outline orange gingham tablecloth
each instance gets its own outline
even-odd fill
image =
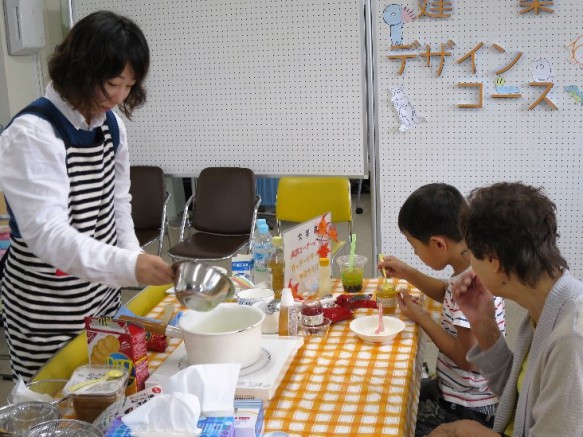
[[[425,341],[419,341],[419,326],[404,317],[405,330],[398,335],[392,343],[384,345],[363,342],[349,330],[349,321],[332,324],[326,338],[306,337],[304,345],[298,351],[273,398],[265,403],[265,432],[282,430],[293,436],[313,437],[318,436],[378,436],[382,435],[413,436],[417,414],[422,362]],[[149,353],[149,370],[151,375],[181,343],[182,339],[169,339],[169,345],[164,353]],[[167,295],[147,316],[160,319],[166,304],[179,305],[174,295]],[[365,280],[363,292],[373,294],[381,279]],[[358,309],[354,311],[355,318],[374,313],[374,309]],[[439,316],[439,307],[428,304],[424,298],[424,304],[435,316]],[[342,293],[341,284],[336,280],[334,293]],[[411,294],[420,295],[416,289],[411,289]]]

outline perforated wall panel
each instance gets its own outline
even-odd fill
[[[583,231],[581,169],[583,150],[583,105],[564,91],[564,86],[575,85],[583,91],[583,69],[569,61],[571,53],[567,46],[583,34],[583,4],[578,0],[554,1],[553,13],[524,12],[518,0],[493,0],[478,2],[462,0],[452,0],[453,10],[450,18],[442,19],[423,17],[403,25],[403,45],[417,40],[422,46],[409,52],[421,53],[429,43],[432,52],[439,52],[441,43],[455,42],[442,73],[438,78],[439,57],[432,57],[431,67],[425,67],[425,58],[408,59],[403,75],[398,74],[400,61],[388,59],[388,55],[407,52],[391,49],[390,28],[383,20],[383,9],[394,1],[374,1],[373,8],[376,48],[378,119],[381,243],[383,252],[393,254],[429,273],[415,256],[406,240],[398,231],[397,218],[400,207],[409,194],[421,185],[432,182],[445,182],[454,185],[466,196],[472,188],[500,181],[519,181],[543,187],[557,204],[560,232],[560,248],[578,277],[583,278]],[[391,100],[390,88],[404,84],[417,112],[428,120],[405,132],[399,132],[400,121]],[[544,88],[528,86],[533,80],[531,63],[544,58],[552,64],[554,86],[547,97],[559,108],[555,110],[545,103],[528,110]],[[516,86],[523,96],[518,99],[491,98],[495,88],[496,71],[511,63],[519,52],[524,52],[517,63],[502,75],[506,86]],[[458,83],[484,83],[484,107],[477,109],[460,109],[457,104],[477,102],[475,88],[460,88]],[[476,74],[471,73],[471,61],[456,62],[481,42],[483,46],[476,54]],[[400,3],[418,14],[420,10],[415,0]],[[494,43],[505,49],[503,54],[494,47]]]
[[[148,103],[136,112],[128,127],[132,164],[159,164],[170,175],[195,176],[206,166],[244,166],[264,175],[307,174],[364,175],[366,163],[364,125],[364,71],[363,4],[357,0],[123,0],[73,0],[74,21],[97,9],[106,9],[118,12],[135,20],[146,34],[151,50],[151,71],[147,80]]]

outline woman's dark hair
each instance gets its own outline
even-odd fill
[[[462,237],[459,230],[458,221],[460,209],[466,206],[466,201],[459,191],[453,186],[442,183],[432,183],[421,187],[414,191],[406,200],[400,210],[398,218],[398,225],[401,232],[406,232],[426,245],[432,236],[442,235],[456,242],[462,241]]]
[[[482,259],[489,256],[499,259],[501,267],[506,274],[514,274],[522,283],[534,287],[544,273],[553,278],[559,277],[564,269],[568,268],[567,262],[561,255],[556,243],[558,237],[554,203],[544,195],[542,188],[537,188],[519,183],[498,183],[488,187],[474,189],[468,198],[469,206],[461,215],[460,225],[467,245],[475,258]]]
[[[106,97],[104,86],[105,82],[120,75],[128,63],[133,68],[136,81],[125,101],[118,107],[129,119],[135,107],[142,106],[146,99],[146,92],[142,84],[147,74],[150,60],[148,44],[141,30],[134,22],[127,18],[108,11],[99,11],[85,17],[75,24],[61,44],[57,46],[49,61],[49,73],[56,91],[82,113],[93,113],[99,105],[96,93],[98,86]]]

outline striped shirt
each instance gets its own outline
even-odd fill
[[[113,316],[121,303],[118,289],[102,283],[67,274],[36,253],[18,231],[11,235],[11,245],[2,282],[2,298],[5,309],[3,315],[13,375],[21,375],[26,381],[66,342],[78,334],[84,328],[84,318],[88,316]],[[88,130],[79,130],[68,120],[65,124],[67,136],[61,142],[64,158],[62,163],[67,180],[67,225],[74,233],[113,251],[117,250],[119,230],[116,224],[116,158],[107,124]],[[79,246],[77,250],[58,253],[61,258],[70,258],[76,264],[86,246]],[[18,226],[30,220],[28,216],[18,215],[15,222]],[[34,126],[40,123],[38,116],[24,115]],[[29,188],[32,192],[40,184],[32,181]],[[27,126],[28,121],[21,121],[18,130],[22,126]],[[42,241],[35,241],[35,247],[42,246]],[[46,245],[52,235],[43,241]],[[116,266],[112,265],[108,268],[114,271]]]
[[[443,398],[447,401],[467,407],[474,408],[482,407],[498,403],[498,398],[488,387],[487,380],[478,372],[460,369],[455,362],[440,352],[437,358],[436,369],[439,380],[439,387],[443,394]],[[460,275],[451,277],[444,297],[441,316],[441,327],[452,336],[457,337],[456,327],[470,329],[470,323],[454,301],[451,288],[453,283]],[[505,304],[502,298],[494,297],[496,320],[501,331],[505,334]]]

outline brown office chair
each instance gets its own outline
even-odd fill
[[[158,240],[158,256],[161,255],[164,238],[166,235],[171,246],[170,236],[168,230],[167,212],[166,211],[170,196],[165,190],[164,172],[160,167],[154,166],[130,166],[130,178],[131,182],[130,193],[132,196],[132,217],[134,222],[135,232],[141,246],[144,247]]]
[[[197,181],[195,193],[186,203],[183,215],[180,232],[180,242],[169,250],[170,257],[174,260],[220,260],[228,258],[234,255],[245,246],[249,247],[261,198],[256,193],[255,175],[251,169],[231,167],[210,167],[202,170]],[[184,236],[190,209],[193,209],[192,220],[193,233],[186,238]]]

